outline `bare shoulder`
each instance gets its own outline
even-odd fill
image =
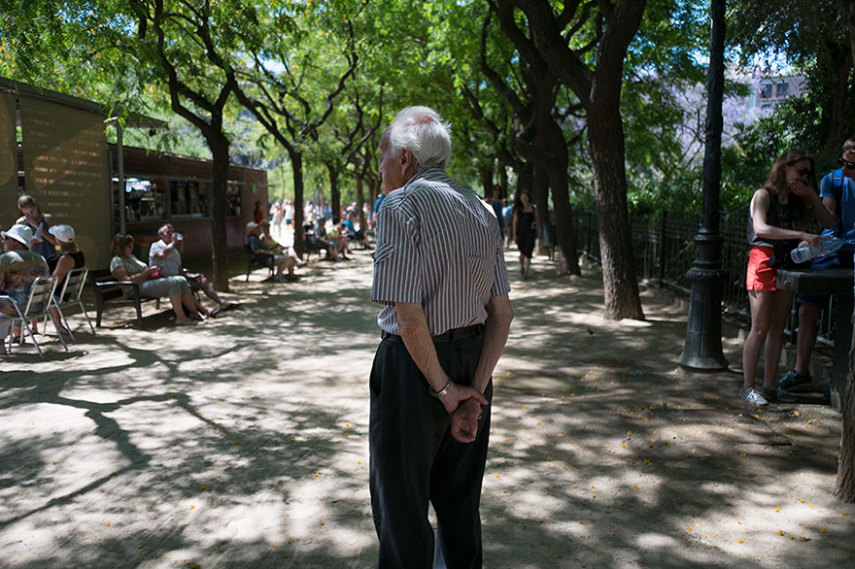
[[[752,205],[764,205],[770,203],[770,194],[768,190],[764,188],[758,188],[754,193],[751,201]]]

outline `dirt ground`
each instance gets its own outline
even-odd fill
[[[352,262],[309,264],[298,283],[279,284],[264,280],[264,271],[233,277],[230,297],[243,306],[192,328],[173,328],[169,314],[147,306],[144,328],[130,328],[132,312],[114,309],[95,337],[88,333],[81,315],[71,318],[79,340],[66,354],[53,336],[43,337],[44,362],[29,345],[0,360],[0,568],[370,568],[377,552],[368,499],[368,372],[379,337],[375,306],[368,301],[371,275],[370,251],[357,251]],[[738,330],[725,325],[724,351],[732,369],[721,373],[689,373],[675,365],[685,339],[685,305],[656,290],[643,290],[645,321],[603,321],[601,277],[596,268],[587,266],[580,278],[559,278],[551,261],[538,257],[527,282],[511,271],[516,316],[507,349],[496,370],[493,429],[482,501],[486,568],[798,568],[855,567],[855,506],[833,499],[841,419],[816,396],[754,412],[739,400],[741,346]],[[515,253],[508,252],[509,265],[515,270]]]

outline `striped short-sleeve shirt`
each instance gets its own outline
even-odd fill
[[[430,168],[416,175],[404,187],[389,194],[384,201],[377,217],[377,241],[374,256],[374,277],[370,300],[385,305],[378,316],[378,325],[389,334],[400,334],[394,303],[401,302],[422,304],[430,332],[435,335],[448,330],[486,322],[486,306],[491,298],[509,293],[510,288],[498,226],[493,211],[473,192],[459,186],[440,168]]]

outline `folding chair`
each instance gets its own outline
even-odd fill
[[[86,311],[83,303],[81,297],[84,287],[87,281],[88,270],[85,266],[80,268],[71,270],[67,274],[61,291],[53,296],[52,303],[59,313],[60,317],[60,322],[69,333],[70,338],[75,344],[77,343],[67,319],[63,311],[67,307],[77,305],[85,317],[93,335],[95,334],[95,329]]]
[[[13,298],[7,295],[0,296],[9,300],[16,310],[17,316],[13,316],[13,325],[16,320],[20,320],[22,329],[19,341],[19,347],[24,341],[24,328],[28,332],[36,347],[41,358],[44,359],[44,355],[29,325],[30,320],[37,320],[45,316],[50,316],[64,349],[69,350],[59,330],[58,324],[49,311],[57,279],[52,275],[37,277],[32,284],[24,310],[22,310],[18,302]],[[12,344],[10,341],[10,349]]]

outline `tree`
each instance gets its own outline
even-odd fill
[[[807,77],[809,91],[804,104],[796,104],[798,111],[793,123],[802,146],[836,153],[846,135],[845,126],[853,117],[851,108],[853,56],[847,32],[847,6],[851,5],[851,0],[837,0],[837,6],[831,2],[813,2],[809,0],[794,0],[787,2],[771,3],[760,0],[747,0],[731,6],[729,17],[734,44],[740,47],[746,60],[753,59],[768,69],[783,55],[787,62]]]
[[[360,227],[367,227],[363,206],[365,202],[364,185],[367,180],[370,187],[375,188],[369,197],[369,203],[373,203],[380,180],[378,175],[373,174],[376,170],[377,158],[374,154],[374,150],[379,146],[377,134],[383,114],[383,90],[381,86],[378,101],[378,106],[374,118],[374,122],[370,122],[365,110],[361,104],[359,92],[355,90],[349,95],[355,117],[355,123],[346,137],[336,136],[344,139],[343,156],[344,168],[349,168],[356,185],[356,194],[357,210]]]
[[[512,16],[491,2],[492,9],[498,13],[502,29],[514,45],[524,62],[518,71],[525,92],[520,96],[502,76],[490,67],[486,57],[486,36],[491,15],[487,16],[481,42],[481,69],[488,80],[507,100],[520,124],[513,140],[513,148],[534,165],[537,172],[546,175],[535,176],[534,184],[547,182],[552,191],[559,247],[563,255],[568,273],[580,275],[575,238],[575,228],[569,196],[567,146],[561,126],[563,119],[555,109],[557,93],[559,85],[556,77],[529,41],[512,22]],[[541,211],[546,212],[546,196],[544,191],[532,193]],[[567,114],[573,111],[573,107],[568,107]]]
[[[224,59],[239,50],[233,42],[235,28],[253,26],[254,12],[235,1],[144,0],[89,2],[85,0],[58,2],[51,0],[34,0],[12,12],[16,21],[26,13],[27,22],[17,21],[10,30],[19,71],[40,69],[40,85],[91,85],[108,100],[118,100],[117,108],[146,111],[161,104],[164,88],[170,109],[187,120],[201,132],[211,152],[213,164],[212,190],[213,284],[219,290],[228,290],[228,274],[225,197],[229,163],[229,139],[224,127],[225,109],[235,84]],[[87,97],[85,90],[65,88],[73,94]],[[49,40],[35,46],[30,35]]]
[[[248,65],[237,71],[238,82],[234,89],[237,98],[286,150],[293,171],[295,208],[294,221],[294,247],[298,255],[303,254],[303,241],[304,159],[307,147],[320,141],[319,130],[334,110],[334,102],[345,89],[345,85],[356,69],[358,56],[354,48],[353,26],[345,9],[334,2],[313,11],[310,5],[294,5],[290,3],[276,6],[277,17],[262,21],[254,30],[244,30],[243,41],[248,53]],[[346,43],[340,53],[335,43],[336,35],[329,31],[334,23]],[[320,30],[326,31],[312,41],[312,34]],[[291,35],[281,33],[284,25]]]
[[[620,108],[624,58],[628,47],[639,27],[646,2],[642,0],[619,0],[615,2],[567,2],[557,14],[548,0],[496,0],[497,12],[506,33],[517,30],[541,56],[552,73],[577,96],[585,112],[600,230],[600,247],[602,259],[606,318],[614,319],[629,318],[644,319],[634,268],[627,203],[627,186],[625,164],[625,140]]]
[[[838,469],[836,496],[847,503],[855,503],[855,366],[852,361],[855,356],[855,335],[853,335],[853,343],[850,349],[849,361],[848,385],[842,406],[843,420],[843,426],[841,440],[841,448]],[[851,59],[855,62],[855,0],[838,0],[839,9],[848,27]],[[854,312],[850,323],[855,322],[855,314]]]
[[[201,3],[179,2],[167,8],[162,0],[155,0],[151,5],[141,1],[134,3],[135,12],[139,17],[140,39],[146,41],[146,26],[152,26],[157,41],[149,45],[151,55],[157,58],[166,76],[172,110],[198,128],[204,137],[212,154],[212,239],[213,283],[216,290],[228,291],[228,253],[226,229],[226,193],[229,163],[229,140],[224,130],[224,109],[236,86],[235,77],[221,55],[213,34],[217,26],[212,20],[214,13],[211,3],[207,0]]]

